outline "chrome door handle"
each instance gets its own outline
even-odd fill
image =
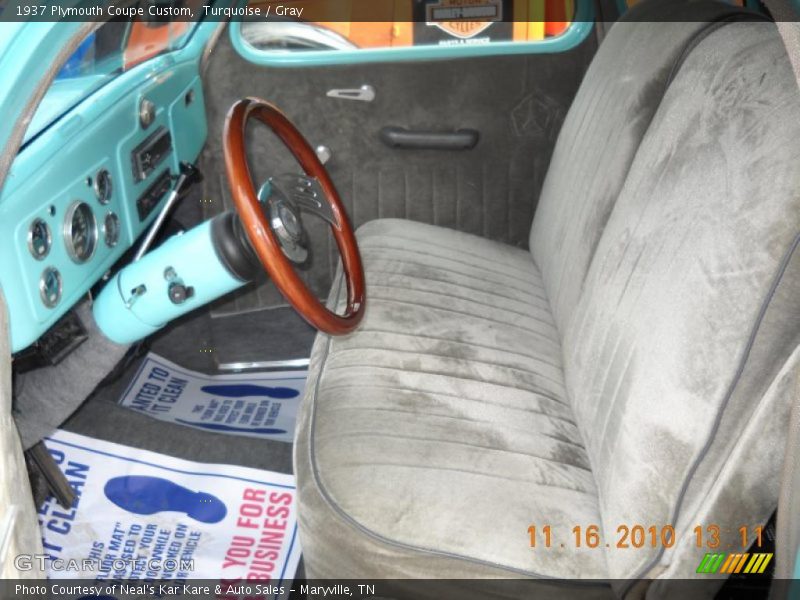
[[[373,86],[366,84],[359,88],[353,89],[332,89],[328,91],[326,95],[333,98],[371,102],[375,99],[376,93]]]

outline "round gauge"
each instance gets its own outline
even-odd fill
[[[109,247],[115,247],[119,240],[120,228],[119,219],[115,213],[109,211],[104,220],[103,231],[105,244]]]
[[[41,219],[37,218],[30,225],[27,238],[29,250],[34,258],[38,260],[44,259],[48,254],[50,250],[52,241],[51,233],[48,225]]]
[[[39,282],[40,296],[42,301],[46,307],[51,308],[57,305],[61,297],[62,289],[62,281],[61,276],[58,270],[49,266],[42,274]]]
[[[67,251],[72,260],[78,263],[84,263],[92,257],[96,248],[97,238],[97,224],[91,208],[87,203],[79,201],[70,206],[66,214],[64,224],[64,237]]]
[[[94,190],[97,198],[101,205],[107,205],[111,199],[113,188],[111,177],[109,173],[106,169],[102,169],[96,174],[94,182]]]

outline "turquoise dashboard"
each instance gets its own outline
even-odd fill
[[[0,279],[11,317],[12,350],[16,352],[29,346],[58,321],[120,258],[155,219],[171,188],[170,176],[178,175],[181,161],[195,162],[208,134],[197,56],[181,62],[174,53],[160,56],[123,73],[69,111],[54,124],[26,142],[14,162],[0,194],[0,240],[4,240],[0,261]]]

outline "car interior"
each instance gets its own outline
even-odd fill
[[[41,552],[38,509],[51,496],[68,508],[79,500],[42,441],[59,430],[192,462],[266,470],[295,477],[297,540],[303,556],[294,579],[435,580],[515,580],[501,591],[463,585],[459,597],[675,597],[671,583],[698,578],[708,552],[777,552],[756,589],[724,571],[706,577],[697,597],[766,597],[770,578],[792,577],[795,547],[753,549],[749,529],[774,533],[789,437],[800,359],[800,95],[796,70],[775,4],[705,0],[644,0],[630,3],[591,2],[594,16],[540,42],[554,44],[580,24],[583,38],[563,49],[438,58],[291,63],[306,51],[278,50],[278,65],[243,52],[276,43],[263,24],[219,21],[146,23],[117,19],[76,30],[25,103],[0,160],[0,422],[4,445],[0,499],[20,523],[7,534],[9,553]],[[292,442],[183,425],[134,410],[120,402],[152,354],[201,375],[291,372],[304,379]],[[654,542],[637,544],[631,530],[653,531]],[[432,589],[407,588],[409,597],[441,597]],[[348,50],[353,43],[329,28],[322,31]],[[3,561],[3,577],[24,576]]]

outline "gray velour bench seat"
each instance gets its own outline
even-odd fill
[[[764,523],[776,506],[786,418],[800,339],[800,260],[795,254],[800,218],[800,96],[783,44],[773,23],[736,21],[720,23],[618,23],[601,46],[564,124],[532,228],[529,253],[465,234],[405,221],[377,221],[360,228],[359,239],[366,270],[368,305],[362,328],[347,337],[318,337],[297,430],[295,451],[301,541],[310,577],[507,577],[616,579],[615,592],[624,594],[635,577],[691,577],[705,551],[695,546],[693,527],[715,523],[726,528],[721,543],[738,543],[738,526]],[[672,548],[615,549],[619,525],[665,526],[674,525],[678,539]],[[610,549],[575,549],[572,527],[597,524]],[[527,544],[527,528],[549,524],[564,547],[532,551]],[[659,1],[640,10],[664,9]]]

